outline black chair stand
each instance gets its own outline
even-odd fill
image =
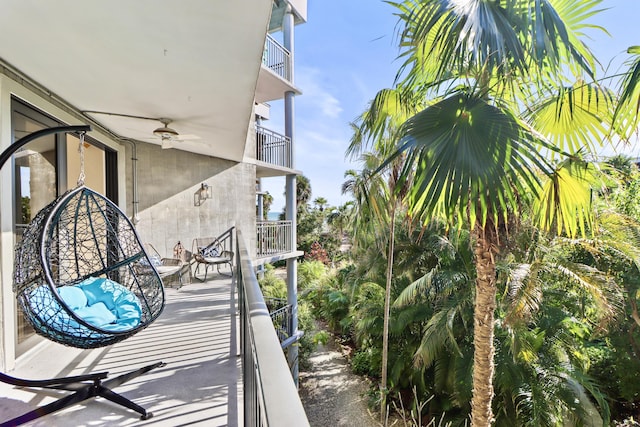
[[[107,380],[108,372],[93,373],[85,375],[57,378],[45,380],[29,380],[16,378],[0,372],[0,381],[19,387],[55,389],[73,391],[73,393],[48,404],[0,424],[1,427],[17,426],[47,415],[93,397],[102,397],[117,404],[133,410],[141,414],[141,419],[146,420],[151,418],[153,414],[129,399],[111,390],[111,388],[116,387],[156,368],[164,366],[164,362],[158,362]]]

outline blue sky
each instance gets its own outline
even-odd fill
[[[312,198],[325,197],[334,206],[347,202],[348,198],[340,194],[345,170],[359,167],[345,159],[345,151],[351,136],[350,123],[362,112],[378,90],[391,86],[399,66],[394,8],[379,0],[308,0],[308,22],[295,28],[295,82],[304,94],[295,98],[295,134],[296,168],[309,178],[312,189]],[[610,36],[602,32],[593,32],[589,45],[605,67],[613,59],[612,70],[618,69],[626,58],[625,51],[628,46],[640,44],[637,18],[640,14],[640,0],[603,0],[601,9],[606,9],[591,21],[606,28]],[[280,212],[284,206],[284,178],[263,179],[263,189],[275,197],[271,212]],[[265,123],[267,127],[282,132],[281,104],[276,102],[272,104],[271,120]],[[640,156],[638,148],[633,147],[623,150],[634,156]]]

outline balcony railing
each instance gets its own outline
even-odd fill
[[[302,427],[310,426],[300,399],[262,294],[242,234],[237,231],[238,275],[241,345],[244,394],[244,426],[298,426]]]
[[[257,257],[265,257],[288,253],[292,251],[292,222],[287,220],[281,221],[257,221],[257,228],[256,253]]]
[[[288,304],[286,300],[272,298],[266,301],[267,306],[269,310],[271,319],[281,344],[293,336],[292,309],[292,305]]]
[[[267,35],[262,61],[264,65],[276,74],[288,81],[291,81],[291,57],[290,52],[269,35]]]
[[[274,165],[283,167],[292,168],[292,151],[291,138],[260,126],[256,126],[257,144],[257,152],[256,156],[257,160]]]

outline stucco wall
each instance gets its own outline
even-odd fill
[[[182,151],[174,149],[162,150],[158,145],[139,143],[137,147],[138,214],[136,227],[143,241],[151,243],[163,255],[170,256],[174,246],[179,240],[187,249],[191,250],[193,238],[216,236],[233,226],[241,228],[246,239],[255,236],[255,166]],[[127,146],[126,161],[127,215],[133,215],[133,209],[132,148]],[[203,182],[212,187],[212,198],[205,201],[199,206],[194,206],[194,194],[200,187]],[[252,251],[255,242],[247,242]]]

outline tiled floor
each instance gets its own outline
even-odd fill
[[[142,422],[137,413],[100,398],[94,398],[27,424],[34,426],[150,426],[241,426],[242,400],[241,369],[238,354],[238,321],[236,313],[236,298],[230,278],[217,276],[205,283],[195,281],[178,290],[166,288],[167,302],[164,312],[151,326],[136,335],[113,346],[94,350],[79,350],[48,342],[30,357],[25,357],[10,374],[17,377],[36,379],[109,371],[109,378],[160,361],[166,364],[115,388],[114,391],[123,395],[152,412],[155,416]],[[21,389],[0,383],[0,420],[7,420],[70,393],[54,390]]]

